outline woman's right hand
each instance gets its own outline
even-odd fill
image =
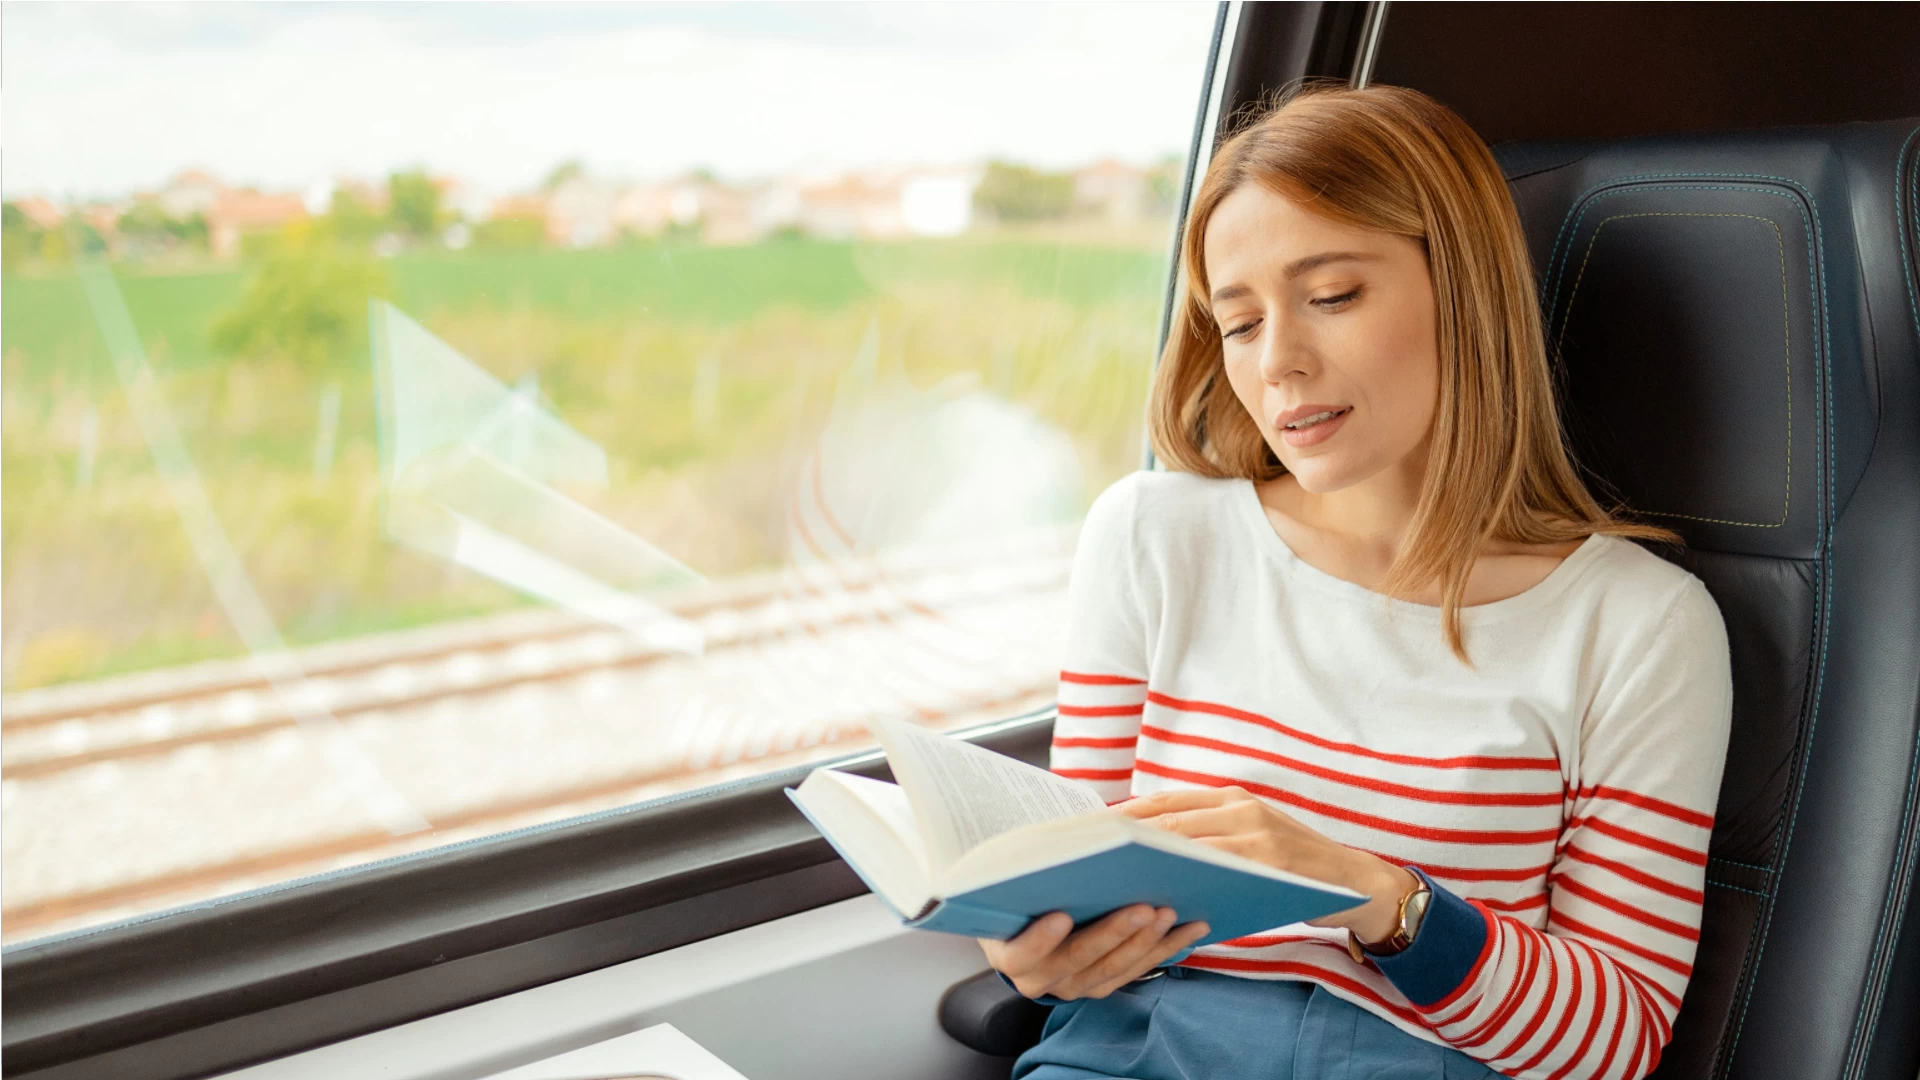
[[[1175,927],[1174,909],[1138,904],[1117,910],[1076,932],[1066,912],[1054,911],[1036,920],[1019,935],[1005,942],[978,938],[991,966],[1006,976],[1025,997],[1036,998],[1049,994],[1061,999],[1102,998],[1149,971],[1208,934],[1207,923],[1197,922]]]

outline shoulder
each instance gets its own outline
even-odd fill
[[[1120,516],[1151,519],[1156,522],[1185,520],[1194,515],[1216,511],[1234,497],[1238,488],[1248,483],[1243,479],[1206,477],[1192,473],[1172,471],[1139,470],[1118,479],[1097,497],[1089,515]]]
[[[1595,593],[1603,621],[1613,623],[1620,641],[1631,648],[1653,646],[1724,657],[1727,649],[1724,621],[1718,606],[1700,577],[1628,539],[1601,534],[1592,539],[1597,546],[1589,572],[1583,576],[1585,587]]]
[[[1237,478],[1213,478],[1187,472],[1142,470],[1125,475],[1104,490],[1089,508],[1083,530],[1104,537],[1123,538],[1131,545],[1155,547],[1170,541],[1177,543],[1193,538],[1197,533],[1218,532],[1218,518],[1232,511],[1232,502],[1248,482]]]

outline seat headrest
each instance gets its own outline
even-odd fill
[[[1920,305],[1915,299],[1913,194],[1916,121],[1736,134],[1647,138],[1602,144],[1528,143],[1495,148],[1519,207],[1538,275],[1547,336],[1572,446],[1599,497],[1682,533],[1692,548],[1784,558],[1814,558],[1866,466],[1878,420],[1876,364],[1913,363],[1920,352]]]

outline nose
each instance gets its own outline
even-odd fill
[[[1258,366],[1262,379],[1269,384],[1278,385],[1293,375],[1310,375],[1317,362],[1306,342],[1285,317],[1277,314],[1269,317],[1269,332],[1263,336],[1262,347]]]

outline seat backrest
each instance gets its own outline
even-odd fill
[[[1597,494],[1683,534],[1689,547],[1674,557],[1704,580],[1723,611],[1732,645],[1735,690],[1732,740],[1712,838],[1699,952],[1678,1025],[1656,1076],[1748,1080],[1910,1080],[1920,1068],[1920,905],[1911,901],[1920,836],[1920,388],[1920,120],[1735,134],[1649,138],[1599,144],[1511,144],[1497,148],[1528,233],[1571,443]]]

